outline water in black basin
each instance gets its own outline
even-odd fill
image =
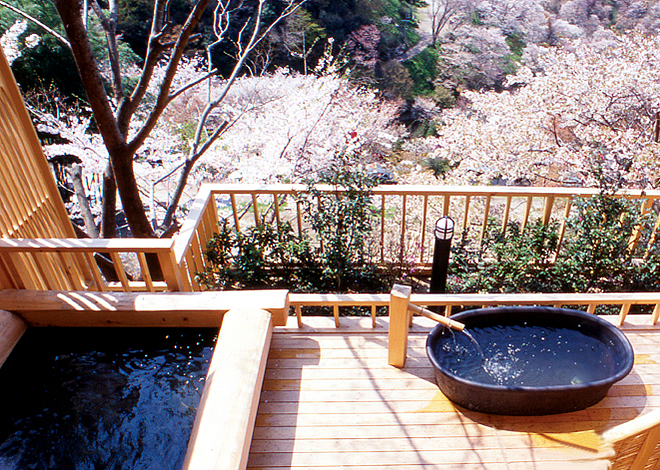
[[[29,329],[0,372],[0,470],[51,469],[65,470],[128,469],[172,470],[181,468],[212,352],[217,330],[113,329],[48,329]]]
[[[599,339],[594,338],[574,329],[547,326],[543,327],[535,326],[511,325],[470,328],[469,333],[474,341],[465,334],[455,333],[451,340],[438,342],[435,352],[443,367],[457,376],[484,384],[514,386],[554,386],[575,385],[604,379],[610,376],[617,368],[617,358],[609,347]],[[475,342],[479,345],[481,352],[476,348]]]

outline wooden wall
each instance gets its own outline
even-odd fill
[[[58,191],[54,176],[44,155],[38,138],[23,100],[4,54],[0,51],[0,236],[4,238],[75,238],[72,225]],[[12,288],[39,287],[16,285],[9,274],[9,270],[42,269],[28,263],[19,255],[0,259],[0,288]],[[62,261],[52,257],[45,265],[53,263],[61,265]],[[70,264],[59,269],[72,269]]]

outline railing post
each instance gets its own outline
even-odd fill
[[[388,363],[393,366],[402,368],[405,364],[407,348],[409,323],[409,315],[408,304],[410,299],[411,287],[395,284],[392,289],[390,295],[389,315],[388,352]]]
[[[619,314],[619,326],[622,326],[629,311],[631,306],[631,303],[623,303]]]

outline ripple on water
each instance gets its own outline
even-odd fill
[[[0,371],[0,396],[4,405],[0,418],[0,470],[51,469],[139,469],[170,470],[181,467],[211,357],[217,330],[123,329],[35,329],[28,331]]]
[[[617,366],[617,359],[608,346],[599,339],[594,338],[574,329],[518,325],[477,328],[469,329],[472,338],[462,334],[452,334],[437,343],[437,357],[441,362],[442,367],[458,376],[485,384],[515,386],[553,386],[572,385],[604,379],[610,376]],[[475,341],[481,350],[476,349]]]

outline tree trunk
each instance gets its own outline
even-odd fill
[[[154,238],[155,234],[151,225],[148,219],[147,214],[142,202],[133,169],[133,154],[124,147],[118,151],[110,153],[113,171],[115,178],[123,209],[128,223],[131,228],[133,237],[138,238]]]
[[[146,238],[155,236],[142,205],[132,165],[134,151],[129,148],[115,118],[111,104],[104,87],[103,79],[98,68],[85,26],[82,20],[82,6],[80,0],[55,0],[55,4],[72,47],[73,54],[88,100],[93,111],[94,117],[108,152],[116,183],[127,220],[130,226],[134,237]],[[105,204],[103,208],[109,208],[109,204]],[[109,209],[114,214],[114,207]]]
[[[81,213],[88,235],[92,238],[99,238],[99,233],[95,221],[90,208],[89,201],[86,195],[82,180],[82,172],[80,167],[78,164],[74,164],[69,172]]]
[[[117,234],[116,215],[116,185],[110,163],[108,161],[103,177],[102,198],[103,196],[102,207],[101,234],[101,238],[116,238]]]
[[[190,173],[195,163],[187,159],[181,170],[178,178],[176,187],[171,199],[168,203],[168,208],[160,228],[166,229],[171,225],[174,219],[174,216]]]

